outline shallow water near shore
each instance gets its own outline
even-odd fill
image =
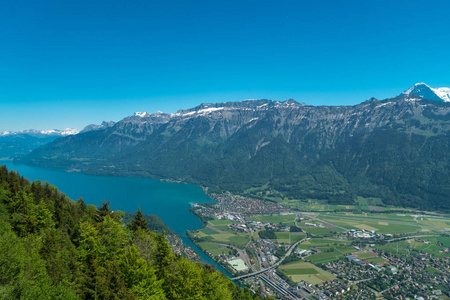
[[[128,212],[136,212],[139,206],[145,214],[152,214],[157,215],[174,231],[181,236],[185,245],[192,247],[200,256],[203,262],[214,265],[220,271],[231,277],[231,275],[206,255],[186,237],[186,231],[202,227],[200,220],[189,211],[191,203],[214,202],[203,193],[202,189],[194,185],[162,182],[153,179],[130,177],[115,177],[87,175],[79,172],[67,172],[57,169],[42,168],[16,164],[10,161],[0,161],[0,165],[6,165],[8,169],[17,171],[24,177],[32,181],[36,180],[45,181],[55,186],[70,198],[77,201],[81,196],[87,204],[100,205],[102,201],[110,201],[110,207],[114,210],[120,210]]]

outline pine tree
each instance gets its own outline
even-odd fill
[[[101,223],[106,216],[111,214],[111,210],[109,206],[109,201],[105,202],[106,201],[102,201],[102,205],[98,207],[96,217],[95,215],[95,220],[99,223]]]
[[[135,217],[132,221],[130,225],[131,230],[134,232],[136,232],[139,228],[146,231],[148,230],[148,226],[147,222],[144,218],[142,212],[142,211],[139,206],[137,213],[136,211]]]

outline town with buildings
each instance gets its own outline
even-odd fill
[[[366,212],[349,209],[322,210],[298,208],[287,208],[271,201],[265,201],[227,194],[222,194],[211,197],[218,202],[214,204],[193,204],[192,211],[204,221],[204,228],[188,232],[188,236],[207,254],[232,274],[236,280],[263,296],[271,296],[280,299],[450,299],[450,224],[448,216],[408,213],[377,209]]]

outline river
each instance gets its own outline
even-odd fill
[[[24,177],[32,181],[36,180],[45,181],[55,186],[73,200],[78,200],[81,196],[87,204],[100,205],[102,201],[110,201],[110,207],[114,210],[119,210],[129,212],[136,212],[139,206],[145,214],[151,214],[158,215],[171,229],[182,237],[184,244],[193,248],[200,256],[203,262],[213,265],[220,271],[224,272],[227,276],[232,277],[232,275],[206,255],[186,237],[186,230],[199,229],[202,225],[199,219],[190,212],[190,203],[197,203],[214,202],[206,196],[200,188],[194,185],[162,182],[153,179],[130,177],[97,176],[74,172],[67,172],[57,169],[42,168],[16,164],[10,161],[0,161],[0,165],[6,165],[8,169],[17,171]]]

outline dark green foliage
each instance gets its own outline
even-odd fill
[[[162,220],[161,218],[155,215],[151,215],[143,214],[142,215],[143,220],[147,223],[147,228],[151,231],[160,234],[172,234],[173,232]],[[122,218],[122,223],[128,226],[130,225],[132,221],[136,219],[136,213],[133,213],[125,212]]]
[[[302,260],[303,259],[299,257],[296,253],[292,252],[289,256],[285,258],[281,264],[282,265],[283,265],[293,262]]]
[[[141,210],[139,206],[137,213],[136,211],[135,218],[131,221],[130,225],[130,229],[134,232],[138,231],[139,230],[148,230],[147,226],[148,226],[147,222],[144,218]]]
[[[290,226],[290,232],[302,232],[304,231],[300,228],[296,226]]]
[[[259,231],[258,234],[261,239],[270,239],[274,240],[277,239],[275,232],[275,230],[271,229],[264,229],[266,230]]]
[[[146,230],[145,221],[139,209],[132,229],[122,226],[120,220],[122,213],[113,213],[107,201],[97,208],[91,205],[86,206],[82,198],[75,202],[69,199],[54,187],[37,181],[31,184],[14,172],[8,172],[5,166],[0,166],[0,299],[65,299],[232,299],[255,299],[260,298],[245,292],[228,278],[207,266],[190,262],[173,254],[164,235]]]
[[[414,207],[422,209],[450,210],[450,173],[449,169],[450,161],[450,134],[444,135],[427,137],[414,134],[409,135],[390,128],[382,128],[373,132],[369,137],[361,136],[355,136],[347,143],[330,152],[328,159],[332,160],[336,169],[349,179],[356,193],[364,197],[376,196],[382,199],[384,203],[399,206]]]
[[[103,221],[106,216],[111,215],[111,210],[109,206],[109,201],[105,202],[106,201],[101,201],[102,205],[98,207],[98,208],[95,220],[100,223]]]

